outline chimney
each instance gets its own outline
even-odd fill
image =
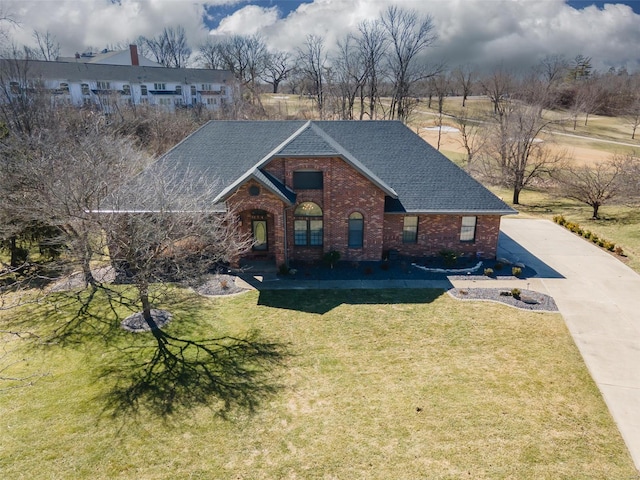
[[[139,60],[138,56],[137,45],[133,44],[131,46],[130,44],[130,49],[131,65],[134,66],[139,66]]]

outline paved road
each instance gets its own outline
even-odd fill
[[[538,277],[530,280],[532,286],[553,296],[596,384],[599,388],[635,462],[636,468],[640,469],[640,276],[617,259],[559,226],[547,220],[503,218],[498,255],[530,265],[538,271]]]

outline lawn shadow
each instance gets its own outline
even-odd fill
[[[402,289],[294,289],[288,290],[278,289],[260,291],[258,305],[318,314],[324,314],[343,304],[356,305],[387,304],[426,304],[432,302],[443,294],[444,289],[428,288],[406,288]]]
[[[136,414],[142,409],[157,416],[166,417],[181,410],[207,404],[223,417],[233,409],[252,411],[264,400],[281,389],[274,371],[289,355],[285,345],[260,339],[257,333],[252,333],[242,338],[226,337],[198,340],[178,337],[167,333],[156,327],[151,332],[142,333],[150,338],[146,345],[126,349],[126,355],[121,356],[117,362],[106,365],[100,373],[100,379],[113,382],[113,387],[99,399],[105,402],[104,411],[114,417]]]
[[[539,278],[558,279],[566,278],[564,276],[541,260],[502,231],[500,231],[498,243],[497,258],[505,258],[514,263],[522,263],[536,272],[529,277]]]

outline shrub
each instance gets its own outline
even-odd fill
[[[489,277],[494,275],[494,270],[491,268],[485,268],[484,271],[484,275]]]
[[[520,267],[515,266],[513,267],[512,268],[512,275],[518,277],[522,274],[522,268]]]
[[[503,264],[499,262],[497,263],[496,263],[494,267],[496,271],[498,271],[502,270],[503,266]]]
[[[624,253],[623,248],[619,246],[615,246],[614,251],[615,254],[622,256]]]
[[[590,239],[592,234],[590,231],[586,230],[584,230],[582,236],[586,239]]]
[[[615,247],[615,245],[613,242],[609,241],[605,241],[603,247],[609,251],[614,251]]]
[[[599,239],[597,243],[599,247],[604,247],[605,245],[605,240],[603,239]]]
[[[455,252],[451,250],[442,250],[439,255],[443,258],[445,266],[452,266],[456,264],[458,258],[458,254]]]
[[[509,297],[513,295],[512,294],[510,291],[502,291],[498,294],[501,296],[505,296]]]
[[[520,289],[516,288],[514,288],[511,290],[511,294],[514,298],[519,299],[521,294],[521,293]]]
[[[278,273],[281,275],[288,275],[289,273],[289,267],[285,264],[284,263],[279,266]]]
[[[328,264],[333,268],[334,266],[339,260],[341,256],[340,252],[336,251],[335,249],[324,254],[323,258],[324,262]]]
[[[553,221],[558,224],[560,225],[564,225],[566,222],[565,218],[561,215],[557,215],[553,217]]]
[[[599,238],[596,233],[592,233],[590,238],[592,242],[597,244],[599,239]]]
[[[219,282],[220,287],[224,290],[228,289],[229,288],[229,284],[228,280],[224,279],[220,279]]]

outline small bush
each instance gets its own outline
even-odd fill
[[[606,242],[605,241],[604,239],[599,239],[597,243],[599,247],[604,247]]]
[[[560,225],[565,225],[566,221],[564,217],[561,215],[557,215],[553,217],[553,221],[556,223]]]
[[[515,266],[513,267],[512,268],[512,275],[518,277],[520,277],[522,273],[522,268]]]
[[[623,248],[619,246],[615,246],[614,251],[615,254],[622,256],[624,253]]]
[[[498,271],[502,270],[503,266],[503,264],[499,262],[497,263],[496,263],[494,267],[496,271]]]
[[[491,268],[485,268],[484,271],[484,275],[489,277],[494,275],[494,270]]]
[[[590,231],[586,230],[584,230],[582,236],[587,240],[591,238],[592,233]]]
[[[334,266],[339,260],[341,256],[340,252],[336,251],[335,249],[324,254],[323,258],[324,262],[328,264],[333,268]]]
[[[599,238],[596,233],[592,233],[590,239],[593,243],[597,244],[599,239]]]
[[[514,298],[519,299],[521,294],[521,293],[520,289],[516,288],[514,288],[511,290],[511,294]]]
[[[219,284],[221,288],[225,290],[229,288],[229,284],[228,280],[224,279],[220,279],[222,280],[219,280]]]
[[[443,259],[445,266],[446,266],[450,267],[455,265],[457,261],[458,257],[457,253],[451,250],[442,250],[441,252],[440,250],[440,255]]]
[[[603,247],[609,251],[613,252],[615,248],[615,244],[613,242],[609,241],[605,241]]]
[[[284,263],[279,266],[278,273],[281,275],[288,275],[289,273],[289,267],[285,264]]]
[[[509,291],[502,291],[498,294],[501,296],[511,297],[512,295],[513,294]]]

